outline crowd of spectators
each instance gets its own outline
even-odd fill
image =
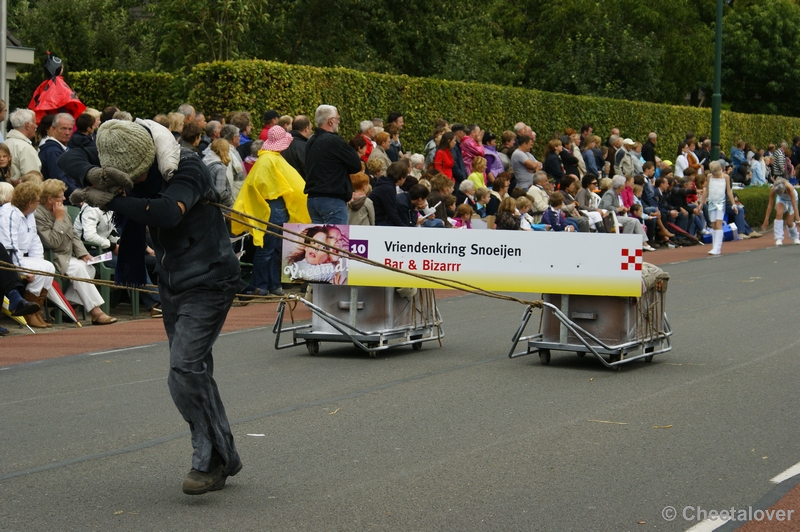
[[[224,205],[259,215],[278,225],[293,222],[438,228],[573,232],[621,232],[641,235],[644,250],[695,244],[709,234],[707,206],[702,203],[710,165],[710,139],[689,132],[679,146],[662,148],[654,131],[643,142],[622,136],[614,127],[603,140],[589,124],[556,132],[537,144],[537,134],[524,122],[496,134],[478,125],[436,120],[421,153],[408,152],[401,141],[404,124],[402,112],[359,122],[356,136],[344,140],[339,134],[341,119],[337,107],[321,104],[313,117],[282,115],[274,109],[263,114],[258,132],[248,111],[204,115],[186,103],[173,112],[151,119],[170,133],[181,150],[196,153],[206,167]],[[81,176],[66,171],[76,150],[95,149],[95,129],[108,120],[135,121],[129,113],[112,106],[101,111],[89,109],[76,118],[66,113],[45,116],[38,124],[32,110],[18,109],[8,115],[9,129],[0,147],[0,222],[0,240],[14,264],[46,272],[58,272],[78,279],[96,275],[88,260],[110,250],[112,268],[122,244],[113,213],[79,204],[76,218],[68,211],[70,194],[84,186]],[[795,169],[800,170],[800,136],[791,141],[758,148],[739,140],[718,162],[734,188],[795,181]],[[283,295],[280,279],[280,237],[257,237],[253,230],[250,257],[254,265],[251,293]],[[104,302],[93,285],[75,281],[64,295],[91,315],[94,325],[117,321],[100,310]],[[23,300],[42,307],[53,278],[28,276]],[[743,238],[761,236],[747,225],[740,202],[738,210],[726,203],[726,214]],[[159,281],[152,251],[148,246],[148,282]],[[159,316],[159,299],[144,295],[142,301],[153,316]],[[48,327],[49,315],[39,313],[28,317],[34,327]]]

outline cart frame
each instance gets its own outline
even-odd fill
[[[319,342],[350,343],[368,353],[370,357],[375,358],[379,352],[392,348],[411,345],[414,350],[420,350],[424,342],[439,341],[440,346],[444,333],[442,329],[442,319],[432,289],[430,302],[433,307],[433,320],[424,320],[419,324],[406,325],[380,331],[365,331],[355,326],[357,306],[358,287],[351,287],[350,300],[350,323],[336,317],[319,306],[304,298],[296,299],[305,305],[317,316],[334,328],[338,332],[328,332],[312,331],[313,324],[309,323],[284,327],[283,323],[287,302],[281,301],[278,307],[277,318],[272,331],[276,335],[274,346],[276,350],[305,345],[310,355],[317,355],[319,351]],[[291,342],[280,344],[281,336],[287,333],[292,333]],[[414,305],[415,298],[410,302]]]
[[[635,340],[613,345],[604,342],[571,320],[559,307],[542,300],[542,312],[546,306],[561,323],[561,338],[565,339],[567,330],[580,340],[580,344],[543,341],[542,324],[540,319],[539,333],[529,336],[522,336],[531,318],[534,306],[529,306],[525,308],[520,326],[512,337],[513,344],[508,354],[509,359],[539,353],[541,364],[549,365],[551,357],[550,350],[575,351],[580,358],[588,352],[595,356],[605,367],[618,371],[623,364],[642,359],[646,362],[651,362],[654,355],[661,354],[672,350],[671,340],[672,329],[665,311],[663,315],[664,330]],[[526,342],[527,350],[515,353],[519,341]],[[608,355],[608,361],[601,355]]]

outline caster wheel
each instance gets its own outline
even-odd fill
[[[608,358],[608,362],[611,363],[617,362],[617,361],[621,360],[621,356],[619,355],[610,355]],[[614,365],[616,366],[611,366],[610,370],[611,369],[615,371],[619,371],[621,367],[621,365]]]
[[[319,341],[315,340],[307,340],[306,345],[309,355],[314,356],[318,354],[319,352]]]
[[[549,365],[551,360],[551,354],[549,349],[543,349],[538,352],[540,353],[539,354],[540,360],[543,365]]]
[[[576,352],[577,356],[581,358],[585,357],[586,353],[584,352]]]
[[[412,344],[412,346],[413,350],[418,351],[422,348],[422,342],[416,342]]]
[[[648,356],[644,357],[644,361],[648,363],[652,362],[653,358],[653,355]],[[653,347],[647,347],[649,348],[645,348],[645,353],[652,352],[656,349]]]
[[[644,357],[644,361],[648,363],[651,363],[653,359],[653,355],[649,355],[651,356]]]

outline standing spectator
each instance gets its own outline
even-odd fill
[[[350,176],[354,191],[352,200],[347,203],[348,209],[348,225],[375,225],[375,212],[372,200],[368,197],[370,192],[369,176],[362,172],[351,174]]]
[[[389,114],[386,123],[386,129],[393,124],[397,126],[397,138],[393,140],[393,144],[396,149],[398,156],[402,156],[404,152],[402,145],[399,138],[400,133],[404,127],[404,121],[403,114],[399,112],[393,112]]]
[[[561,137],[562,150],[559,155],[565,175],[570,174],[577,176],[580,172],[579,163],[580,157],[574,157],[573,148],[571,136],[565,135]]]
[[[461,142],[461,150],[467,177],[472,173],[472,162],[475,157],[479,156],[484,157],[485,151],[482,142],[482,133],[478,124],[471,124],[466,127],[466,133]]]
[[[304,180],[306,171],[305,162],[306,145],[309,138],[313,132],[310,121],[306,115],[298,115],[293,119],[291,133],[292,141],[288,148],[281,153],[286,160],[300,175]],[[372,146],[371,141],[367,146],[368,151]]]
[[[306,183],[304,192],[308,195],[307,206],[313,224],[347,224],[348,214],[346,203],[352,199],[352,185],[349,175],[361,171],[361,161],[357,154],[338,134],[341,119],[336,107],[324,104],[319,106],[315,112],[316,131],[308,141],[306,147]]]
[[[219,139],[222,127],[222,125],[219,121],[211,120],[203,126],[204,133],[197,147],[199,153],[204,154],[208,147],[214,140]]]
[[[200,153],[198,146],[201,140],[204,131],[195,123],[193,122],[185,125],[182,131],[180,143],[181,147],[189,150],[195,153]]]
[[[451,131],[455,134],[456,144],[451,150],[454,163],[452,173],[452,177],[456,185],[460,184],[460,182],[467,178],[468,174],[467,174],[463,159],[463,154],[461,148],[461,144],[466,134],[466,127],[462,123],[457,123],[452,126]]]
[[[185,120],[186,116],[180,113],[177,112],[173,113],[169,113],[167,117],[169,128],[173,135],[176,140],[180,140],[183,129],[186,124]]]
[[[605,162],[609,163],[611,167],[611,173],[615,172],[614,166],[615,168],[616,155],[617,151],[622,148],[623,143],[623,139],[616,134],[613,134],[613,131],[618,131],[616,128],[612,129],[612,135],[607,139],[606,146],[608,149],[607,153],[605,157]]]
[[[787,143],[783,140],[777,149],[774,150],[772,168],[772,177],[774,181],[780,178],[790,178],[786,174],[786,155]]]
[[[65,174],[57,165],[58,158],[67,150],[67,145],[72,135],[74,120],[70,114],[66,113],[60,113],[54,116],[52,126],[48,129],[47,134],[40,143],[38,156],[41,161],[41,171],[44,179],[57,179],[63,182],[66,186],[66,190],[67,196],[80,187],[80,184]]]
[[[370,156],[376,144],[373,140],[376,134],[374,124],[369,120],[365,120],[360,123],[360,134],[366,142],[366,153],[361,157],[364,162],[368,162]]]
[[[542,165],[531,152],[534,142],[534,138],[524,135],[519,138],[519,143],[517,149],[511,154],[511,166],[513,173],[515,183],[510,183],[511,187],[516,188],[529,189],[534,183],[534,173],[542,169]]]
[[[104,108],[101,114],[100,121],[101,119],[101,124],[109,120],[113,119],[114,114],[119,111],[119,107],[113,106],[108,106]]]
[[[252,128],[251,117],[249,112],[236,112],[231,115],[230,123],[239,129],[240,142],[236,148],[242,160],[249,156],[251,145],[253,141],[250,136]]]
[[[434,130],[431,136],[424,147],[425,165],[426,170],[432,164],[442,136],[449,129],[444,125],[437,125]]]
[[[571,142],[570,146],[573,157],[577,160],[578,172],[578,177],[581,178],[587,174],[587,171],[584,159],[582,155],[581,146],[582,139],[578,133],[573,133],[570,137]]]
[[[699,163],[702,165],[704,172],[708,172],[710,163],[710,149],[711,141],[707,136],[703,135],[699,137],[698,142],[695,148],[695,154]]]
[[[501,157],[501,155],[497,150],[497,143],[496,136],[486,130],[483,135],[484,156],[487,162],[486,182],[491,185],[495,177],[505,171],[505,166]]]
[[[290,166],[280,154],[288,148],[292,141],[292,136],[280,127],[272,127],[269,132],[268,140],[264,143],[257,159],[234,206],[238,210],[280,226],[285,223],[306,223],[310,220],[306,205],[306,198],[302,192],[303,180],[294,168]],[[253,260],[253,284],[264,293],[275,295],[285,295],[281,285],[281,249],[282,241],[279,231],[271,230],[278,235],[264,233],[257,230],[247,229],[252,234],[256,248]]]
[[[36,150],[32,145],[31,140],[35,137],[36,130],[35,113],[28,109],[16,109],[10,116],[12,130],[8,132],[5,143],[11,152],[11,181],[15,183],[19,181],[20,177],[24,174],[31,171],[41,171],[41,163]]]
[[[372,151],[369,159],[377,159],[383,161],[386,170],[393,162],[388,155],[387,152],[390,148],[391,144],[391,138],[389,133],[383,131],[376,134],[375,137],[376,145]]]
[[[403,162],[394,162],[388,167],[386,175],[379,178],[369,197],[374,207],[375,217],[375,225],[384,226],[392,226],[405,227],[409,225],[399,214],[397,196],[397,188],[402,186],[408,174],[408,167],[404,160]]]
[[[586,139],[593,136],[593,126],[590,124],[582,124],[580,132],[580,145],[583,145],[586,141]]]
[[[11,180],[11,153],[7,145],[3,143],[0,143],[0,183],[5,183],[13,186],[14,183]],[[6,202],[0,202],[1,205]]]
[[[196,113],[194,107],[188,103],[184,103],[179,106],[176,112],[184,116],[184,124],[187,125],[195,122],[196,118]]]
[[[397,162],[400,158],[402,154],[400,150],[399,137],[399,128],[396,123],[389,123],[383,132],[388,133],[390,140],[389,146],[384,149],[388,157],[391,162]]]
[[[238,128],[233,125],[229,124],[222,127],[220,137],[228,142],[231,162],[228,166],[228,179],[231,186],[231,192],[235,202],[245,180],[246,174],[243,161],[237,149],[240,141],[240,136]]]
[[[216,139],[210,146],[210,148],[203,158],[203,162],[208,168],[216,189],[220,196],[220,204],[230,207],[235,202],[232,193],[231,185],[228,179],[228,167],[231,163],[230,154],[230,144],[224,139]]]
[[[259,140],[266,141],[268,137],[269,128],[270,129],[278,124],[280,118],[280,114],[274,110],[267,110],[262,117],[263,127],[258,138]]]
[[[761,152],[756,152],[751,163],[751,185],[756,186],[764,185],[767,183],[766,178],[766,169]]]
[[[544,154],[545,160],[543,170],[552,178],[554,178],[558,183],[565,174],[560,155],[563,149],[561,141],[557,139],[552,139],[545,148]]]
[[[646,162],[651,162],[655,165],[655,148],[657,141],[657,135],[654,131],[648,134],[648,139],[642,146],[642,156]]]
[[[455,182],[453,175],[454,160],[453,155],[453,150],[456,144],[455,134],[452,132],[447,132],[442,135],[437,152],[433,161],[434,168],[440,172],[453,182]]]
[[[592,175],[596,177],[600,175],[600,171],[597,167],[596,160],[593,149],[596,145],[595,138],[594,136],[587,136],[584,140],[582,146],[582,156],[584,160],[587,175]]]

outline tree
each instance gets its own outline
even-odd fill
[[[746,4],[737,4],[726,15],[723,22],[723,61],[722,84],[723,102],[731,104],[731,110],[750,113],[781,114],[796,116],[800,113],[800,104],[797,100],[796,91],[797,80],[800,75],[800,34],[796,31],[800,24],[800,6],[792,0],[765,0]]]

